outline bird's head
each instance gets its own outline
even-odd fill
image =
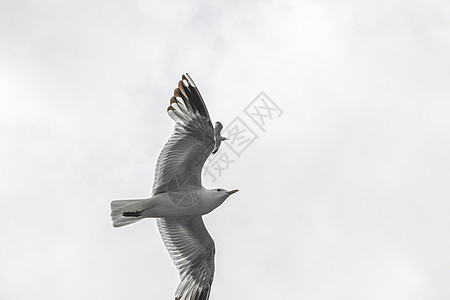
[[[223,129],[223,125],[219,122],[215,122],[214,133],[215,139],[216,141],[220,141],[227,140],[227,138],[222,136],[221,135],[221,130]]]
[[[215,195],[215,197],[219,198],[223,198],[224,200],[230,196],[230,195],[235,193],[239,191],[237,189],[229,191],[225,189],[221,188],[217,188],[215,189],[210,189],[211,193]]]
[[[222,204],[229,196],[237,192],[238,191],[237,189],[229,191],[225,189],[221,188],[216,188],[214,189],[210,189],[204,190],[206,194],[205,197],[207,200],[205,204],[212,210],[216,208]]]

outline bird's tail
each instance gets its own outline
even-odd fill
[[[111,202],[111,216],[113,223],[113,227],[121,227],[130,224],[134,223],[144,218],[144,217],[139,214],[142,212],[142,199],[136,199],[134,200],[115,200]]]

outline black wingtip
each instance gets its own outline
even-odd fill
[[[179,81],[178,87],[181,92],[181,93],[185,94],[188,99],[188,102],[190,102],[191,106],[197,110],[199,114],[205,117],[209,118],[209,114],[207,110],[206,106],[200,93],[196,85],[190,76],[186,72],[186,75],[182,75],[182,80]],[[187,83],[187,87],[186,85],[184,81],[188,82]]]
[[[141,216],[141,212],[143,211],[134,211],[132,212],[124,212],[123,211],[122,216],[127,217],[137,217]]]

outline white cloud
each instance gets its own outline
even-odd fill
[[[212,3],[203,1],[162,3],[144,1],[124,2],[3,2],[0,6],[0,173],[1,225],[4,245],[0,250],[0,298],[27,299],[170,298],[178,284],[176,271],[161,242],[153,220],[118,230],[112,228],[109,218],[109,202],[113,199],[145,196],[150,194],[156,157],[172,130],[172,123],[164,112],[181,73],[190,72],[199,87],[213,117],[227,126],[262,89],[285,111],[244,153],[234,165],[216,181],[219,186],[241,190],[205,220],[217,246],[217,270],[211,299],[245,298],[274,299],[293,297],[312,299],[448,299],[450,291],[448,220],[449,138],[448,103],[450,74],[448,4],[441,1],[305,1],[277,2],[273,1]]]

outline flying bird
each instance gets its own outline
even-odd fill
[[[114,227],[119,227],[134,223],[145,218],[156,218],[159,231],[163,241],[179,273],[181,281],[178,286],[175,293],[175,300],[205,300],[209,299],[214,273],[214,266],[215,244],[203,222],[202,215],[207,214],[219,206],[232,194],[239,190],[228,191],[222,188],[207,189],[202,186],[201,173],[204,163],[213,151],[217,151],[220,146],[221,141],[226,139],[219,134],[223,126],[217,121],[214,129],[205,104],[196,86],[190,76],[186,73],[180,80],[168,107],[167,113],[175,122],[174,131],[159,155],[156,165],[154,182],[151,197],[146,199],[116,200],[111,202],[111,215]]]

